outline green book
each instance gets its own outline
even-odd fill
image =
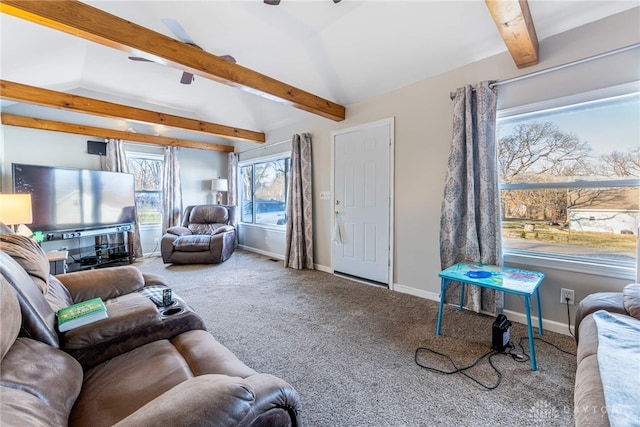
[[[95,298],[60,309],[57,313],[59,332],[65,332],[78,327],[104,319],[108,317],[107,310],[105,305],[101,298]]]

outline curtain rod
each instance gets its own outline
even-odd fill
[[[277,142],[272,144],[264,145],[254,148],[240,152],[237,153],[239,154],[243,154],[262,149],[268,149],[268,148],[287,143],[291,143],[293,139],[287,139],[289,140],[285,140]]]
[[[615,54],[640,47],[640,43],[636,43],[631,45],[630,45],[605,52],[588,57],[555,66],[519,76],[509,79],[494,82],[489,85],[490,88],[503,85],[544,74],[587,62],[595,60]],[[455,98],[455,92],[450,92],[451,99]]]
[[[640,43],[630,45],[581,59],[548,68],[502,81],[497,81],[489,85],[491,88],[494,87],[533,77],[566,68],[572,66],[598,59],[629,50],[640,47]]]

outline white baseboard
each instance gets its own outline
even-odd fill
[[[547,320],[542,318],[543,328],[546,331],[550,331],[566,335],[570,335],[568,325],[564,323],[555,321]],[[511,320],[526,325],[526,314],[509,310],[503,310],[503,313]],[[538,316],[531,316],[532,327],[535,334],[538,330],[537,326],[538,324]],[[573,325],[571,326],[571,332],[575,334]]]
[[[272,258],[280,260],[284,260],[284,256],[279,254],[266,251],[247,246],[243,245],[239,245],[238,247],[242,249],[247,251],[256,253]]]
[[[333,272],[333,268],[318,264],[314,264],[314,267],[316,270],[332,274]]]
[[[394,286],[394,290],[412,295],[439,302],[440,298],[438,294],[431,292],[396,284]],[[543,319],[543,329],[546,331],[550,331],[566,335],[570,335],[568,325],[564,323],[555,321],[547,320]],[[505,310],[502,312],[511,320],[526,325],[526,314],[510,310]],[[531,316],[532,327],[536,333],[537,332],[538,316]],[[571,332],[574,333],[574,329],[572,325]]]
[[[440,298],[440,294],[395,283],[390,288],[391,290],[439,302]],[[568,325],[564,323],[555,321],[547,320],[543,319],[543,329],[554,332],[566,335],[570,335]],[[504,314],[511,320],[526,325],[526,314],[510,310],[504,310]],[[284,260],[284,256],[277,254],[268,252],[241,245],[239,247],[245,250],[261,254],[276,259]],[[328,273],[333,273],[333,268],[318,264],[314,264],[314,269]],[[538,318],[532,315],[531,320],[534,331],[537,332]],[[572,325],[571,331],[573,334],[574,330]]]
[[[394,284],[393,289],[399,292],[404,293],[439,302],[439,294],[423,290],[405,286],[404,285]]]

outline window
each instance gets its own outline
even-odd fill
[[[595,99],[565,99],[521,109],[499,113],[497,132],[501,197],[503,244],[505,256],[525,256],[536,265],[545,265],[545,260],[551,259],[556,267],[558,261],[574,264],[572,269],[584,271],[585,266],[598,266],[600,274],[609,267],[620,277],[633,276],[638,256],[638,232],[640,224],[640,93],[628,93],[605,96],[600,91]]]
[[[283,227],[286,223],[286,203],[288,192],[288,187],[290,164],[290,156],[277,158],[256,160],[251,163],[244,163],[239,166],[239,188],[241,212],[241,222],[270,226],[278,226]]]
[[[162,186],[161,188],[163,165],[163,157],[157,155],[142,153],[137,153],[127,152],[127,161],[130,173],[134,174],[135,184],[135,199],[138,221],[141,226],[156,226],[161,225],[162,221]]]

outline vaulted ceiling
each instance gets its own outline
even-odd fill
[[[206,52],[216,55],[232,55],[241,67],[280,81],[296,90],[302,90],[336,105],[345,106],[508,50],[484,1],[367,1],[345,0],[337,4],[329,0],[282,0],[279,6],[269,6],[258,0],[218,1],[169,1],[161,0],[119,1],[91,1],[84,3],[171,38],[178,38],[166,19],[179,24],[190,39]],[[130,60],[131,53],[109,47],[3,13],[0,17],[1,34],[0,75],[2,80],[137,108],[258,133],[264,133],[302,120],[314,113],[271,98],[196,75],[190,85],[180,84],[184,68],[152,62]],[[529,7],[539,40],[639,5],[636,1],[567,1],[529,0]],[[166,126],[148,126],[136,121],[101,117],[88,120],[86,114],[67,113],[64,120],[80,125],[94,125],[122,132],[131,131],[232,146],[235,139],[222,138],[195,131],[176,131]],[[56,120],[60,114],[54,108],[2,100],[2,113]],[[136,56],[157,60],[141,50]]]

